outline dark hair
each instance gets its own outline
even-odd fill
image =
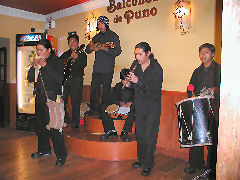
[[[215,53],[215,49],[214,45],[213,45],[209,43],[206,43],[202,44],[199,48],[199,53],[203,48],[207,48],[213,53]]]
[[[48,50],[48,49],[52,50],[50,52],[51,54],[55,54],[55,53],[52,48],[52,46],[49,40],[47,39],[44,39],[40,40],[37,44],[37,45],[41,45]]]
[[[142,42],[138,43],[135,47],[135,49],[138,48],[144,49],[142,50],[146,53],[148,53],[149,50],[151,53],[151,48],[149,44],[146,42]],[[150,59],[154,59],[154,56],[152,52],[149,57]]]
[[[126,78],[129,73],[129,69],[124,68],[124,69],[121,70],[120,75],[120,79],[123,80]]]
[[[109,28],[109,26],[108,25],[104,23],[104,24],[106,28],[106,32]],[[97,24],[96,31],[99,31],[98,25]]]
[[[105,16],[99,16],[97,20],[97,23],[98,24],[98,22],[101,22],[105,24],[106,32],[109,28],[109,19]],[[97,26],[96,28],[97,32],[99,30],[98,25]]]
[[[77,34],[73,33],[71,34],[69,34],[67,39],[69,44],[69,40],[72,38],[74,38],[78,41],[76,42],[79,42],[79,36]]]

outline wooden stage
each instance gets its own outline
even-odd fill
[[[87,158],[77,155],[71,151],[67,145],[68,155],[66,163],[63,167],[59,167],[55,166],[56,158],[54,154],[50,157],[45,157],[38,159],[32,159],[30,156],[32,152],[36,151],[37,147],[37,137],[34,133],[16,130],[9,128],[0,128],[0,180],[53,180],[57,179],[62,180],[134,180],[136,179],[141,180],[145,179],[158,180],[189,180],[199,174],[188,175],[183,172],[183,169],[188,166],[187,162],[183,160],[170,157],[158,153],[155,157],[155,166],[150,177],[142,177],[140,174],[142,170],[132,168],[131,165],[136,159],[116,161],[104,160],[99,160]],[[79,138],[75,135],[79,134],[77,131],[81,131],[81,127],[79,130],[73,131],[69,129],[65,131],[65,136],[70,136],[71,134],[75,138]],[[115,141],[120,141],[119,139]]]

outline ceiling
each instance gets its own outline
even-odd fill
[[[18,9],[39,14],[45,15],[50,14],[54,12],[68,8],[85,2],[89,1],[91,0],[0,0],[0,5]]]

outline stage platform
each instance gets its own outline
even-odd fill
[[[70,126],[65,128],[64,131],[65,143],[67,147],[68,151],[69,151],[75,154],[83,157],[101,160],[105,160],[116,161],[126,160],[137,159],[137,144],[136,139],[134,133],[130,134],[132,141],[130,142],[123,142],[119,136],[116,138],[104,140],[100,140],[100,135],[104,133],[101,119],[97,116],[86,116],[84,120],[85,120],[84,125],[80,125],[79,129],[72,130]],[[115,129],[116,129],[119,135],[120,135],[122,127],[124,126],[125,120],[114,120]],[[135,127],[132,128],[135,129]]]

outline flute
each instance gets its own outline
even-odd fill
[[[35,68],[35,82],[37,82],[38,74],[39,74],[39,70],[41,67],[38,63]],[[38,60],[42,58],[42,57],[37,55],[37,53],[34,58],[34,59],[40,61]]]
[[[130,81],[127,79],[126,79],[123,84],[123,85],[125,88]],[[136,68],[138,63],[137,62],[133,68],[129,73],[133,73],[134,72]]]

